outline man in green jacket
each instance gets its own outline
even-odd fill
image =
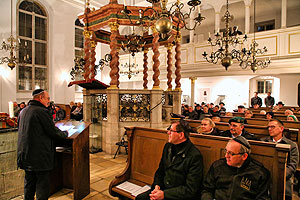
[[[188,123],[182,120],[179,122],[173,122],[168,131],[168,143],[164,146],[163,153],[159,166],[155,174],[153,183],[151,189],[137,196],[135,200],[158,200],[167,199],[169,200],[182,199],[186,200],[199,199],[201,192],[203,173],[203,164],[201,152],[190,142],[189,135],[190,129]]]

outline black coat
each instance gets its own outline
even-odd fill
[[[242,136],[247,139],[250,140],[259,140],[255,135],[246,131],[245,130],[244,128],[241,135]],[[228,137],[232,138],[232,134],[231,134],[230,130],[226,130],[226,131],[221,132],[219,136]]]
[[[163,153],[159,166],[156,172],[154,177],[154,181],[152,185],[152,189],[154,189],[155,185],[159,185],[161,190],[163,190],[165,199],[172,200],[178,199],[179,200],[199,199],[201,188],[203,176],[203,163],[202,156],[199,150],[192,144],[190,140],[187,140],[185,145],[176,155],[172,156],[172,148],[174,148],[174,144],[168,143],[164,146]]]
[[[18,121],[18,138],[17,161],[18,167],[25,170],[34,171],[43,171],[52,170],[54,165],[54,160],[55,150],[54,139],[61,139],[67,137],[68,133],[66,131],[62,131],[57,128],[52,120],[52,117],[48,109],[40,102],[35,100],[31,100],[26,108],[23,109],[19,116]]]
[[[202,200],[210,200],[214,199],[219,200],[245,200],[247,199],[252,200],[257,199],[263,200],[270,199],[269,192],[271,179],[270,176],[270,172],[259,162],[254,160],[249,156],[244,163],[240,168],[229,166],[225,158],[215,161],[211,166],[207,174],[203,185],[203,189],[201,197]]]

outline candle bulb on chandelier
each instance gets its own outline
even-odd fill
[[[211,36],[210,32],[209,31],[208,33],[209,39]]]
[[[201,5],[196,6],[198,7],[198,13],[200,14],[201,13],[200,6]]]
[[[124,0],[124,6],[126,6],[126,0]]]

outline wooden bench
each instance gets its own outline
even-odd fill
[[[274,118],[284,121],[287,120],[287,116],[283,115],[279,115],[275,113],[274,114]],[[266,117],[266,115],[264,114],[260,114],[254,113],[253,116],[253,118],[261,118],[265,119]],[[236,117],[244,117],[244,113],[232,112],[233,116]]]
[[[135,199],[129,193],[115,187],[123,182],[128,181],[142,186],[147,184],[151,185],[153,181],[155,171],[157,170],[162,154],[163,147],[167,141],[168,136],[166,130],[155,129],[139,127],[125,127],[128,138],[128,162],[126,167],[122,173],[114,178],[110,184],[109,189],[110,194],[121,199]],[[272,180],[272,192],[271,190],[272,199],[276,199],[280,200],[284,199],[285,191],[285,169],[288,153],[290,146],[285,144],[279,144],[250,140],[251,147],[251,156],[262,163],[271,172]],[[196,134],[191,134],[191,140],[201,152],[203,156],[204,174],[206,174],[209,168],[214,161],[224,157],[226,144],[230,138]]]
[[[246,131],[255,135],[259,139],[264,137],[269,136],[268,128],[267,126],[257,125],[245,124],[244,126]],[[289,128],[285,128],[284,131],[285,136],[293,141],[297,143],[298,147],[300,147],[299,130],[300,129]],[[221,131],[224,131],[229,129],[229,124],[226,122],[217,122],[216,124],[215,122],[216,128],[217,128]],[[188,121],[191,127],[194,128],[201,126],[201,120],[185,120]]]

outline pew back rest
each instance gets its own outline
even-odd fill
[[[128,138],[128,163],[124,171],[111,182],[109,190],[113,196],[126,196],[126,193],[123,192],[116,189],[115,186],[127,180],[131,182],[143,185],[146,184],[152,185],[154,174],[158,167],[161,157],[163,148],[168,138],[167,133],[165,130],[137,127],[125,127]],[[272,199],[283,199],[284,194],[285,174],[285,167],[289,145],[276,144],[257,141],[249,141],[252,147],[252,157],[264,164],[265,167],[271,172],[272,180]],[[210,166],[215,161],[225,156],[225,148],[229,138],[195,134],[191,134],[191,140],[201,152],[203,156],[204,170],[204,174],[206,174]]]

